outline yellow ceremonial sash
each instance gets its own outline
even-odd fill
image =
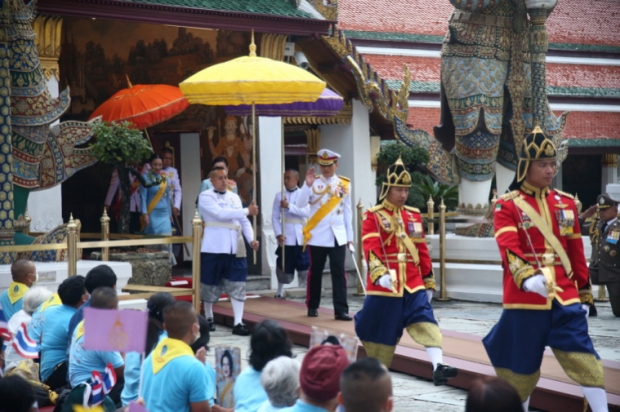
[[[12,281],[8,289],[8,296],[11,304],[15,304],[19,300],[20,300],[29,289],[29,287],[22,283]]]
[[[189,345],[180,340],[169,338],[165,338],[159,342],[153,351],[151,356],[152,362],[153,374],[157,374],[167,363],[176,358],[183,356],[195,356]]]
[[[571,279],[573,275],[571,263],[567,254],[560,242],[554,234],[552,230],[532,206],[528,204],[525,200],[520,197],[517,197],[513,199],[516,206],[522,210],[530,219],[539,230],[545,239],[558,256],[562,264],[569,279]],[[530,247],[534,247],[531,244]]]
[[[76,341],[80,339],[84,334],[84,320],[83,320],[77,325],[76,330]]]
[[[149,203],[147,207],[147,213],[150,217],[150,215],[159,202],[163,196],[165,192],[167,185],[167,181],[163,179],[159,186],[159,188],[155,195]],[[142,227],[141,229],[142,233],[145,230],[146,226],[142,220],[141,219],[141,223]]]
[[[43,303],[41,309],[40,313],[41,312],[45,311],[47,308],[55,306],[60,305],[62,302],[58,294],[59,293],[54,293],[48,300]]]
[[[317,226],[319,222],[327,216],[340,202],[343,198],[333,195],[330,199],[319,208],[307,222],[305,226],[302,229],[303,237],[304,237],[303,241],[304,251],[305,247],[312,236],[311,231]],[[345,190],[346,193],[350,182],[349,181],[341,179],[341,183]]]

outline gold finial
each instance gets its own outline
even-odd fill
[[[395,165],[401,165],[405,166],[404,165],[402,161],[401,155],[399,153],[399,157],[398,159],[395,163]]]
[[[543,134],[543,132],[539,125],[536,125],[532,132],[532,134]]]
[[[256,46],[254,40],[254,31],[252,28],[251,35],[251,43],[249,47],[250,51],[249,57],[256,57]]]
[[[129,88],[133,87],[133,86],[127,74],[126,73],[126,77],[127,83]]]

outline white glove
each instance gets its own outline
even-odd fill
[[[536,293],[544,297],[544,298],[548,298],[547,283],[545,278],[543,274],[539,274],[528,278],[523,283],[523,289],[528,292]]]
[[[428,302],[431,303],[433,296],[433,295],[435,291],[432,289],[426,289],[427,299],[428,297]]]
[[[391,290],[392,290],[392,279],[390,274],[385,274],[379,278],[378,283],[381,287]]]
[[[591,306],[587,304],[583,304],[581,306],[582,308],[585,312],[586,319],[589,315],[590,307]]]

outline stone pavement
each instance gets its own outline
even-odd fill
[[[394,412],[407,412],[416,410],[432,412],[438,411],[447,412],[463,411],[467,395],[465,391],[447,386],[437,387],[430,381],[400,373],[392,372],[395,402]],[[502,310],[501,305],[459,301],[454,300],[445,302],[433,301],[433,308],[440,327],[444,329],[481,336],[485,336],[499,318]],[[608,302],[597,302],[599,317],[589,318],[590,332],[596,349],[602,358],[620,362],[620,348],[617,343],[620,338],[620,319],[613,316]],[[232,336],[230,328],[217,325],[217,331],[212,333],[210,346],[228,345],[241,347],[242,361],[242,369],[248,366],[249,337]],[[362,306],[364,297],[349,296],[350,314],[356,313]],[[293,352],[300,362],[307,351],[305,347],[295,345]],[[331,297],[324,296],[321,301],[321,307],[332,308]],[[302,302],[305,300],[295,291],[289,291],[289,299]],[[208,360],[215,366],[214,351],[209,351]],[[268,292],[264,295],[272,296],[274,292]]]

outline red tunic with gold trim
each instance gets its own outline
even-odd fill
[[[406,289],[410,294],[421,289],[435,289],[435,282],[432,270],[432,265],[425,239],[422,220],[419,210],[411,207],[397,208],[385,199],[381,204],[365,212],[362,229],[363,249],[368,263],[367,288],[367,295],[374,295],[402,297]],[[374,283],[382,276],[388,273],[392,275],[393,290],[384,288]]]
[[[504,195],[496,202],[494,222],[496,238],[503,264],[503,303],[505,309],[537,309],[542,310],[551,308],[552,299],[546,299],[538,294],[523,291],[523,281],[536,274],[535,270],[541,267],[548,267],[557,286],[564,291],[556,293],[556,298],[561,305],[576,303],[592,303],[591,290],[576,206],[573,197],[565,193],[547,188],[539,189],[524,182],[520,189]]]

